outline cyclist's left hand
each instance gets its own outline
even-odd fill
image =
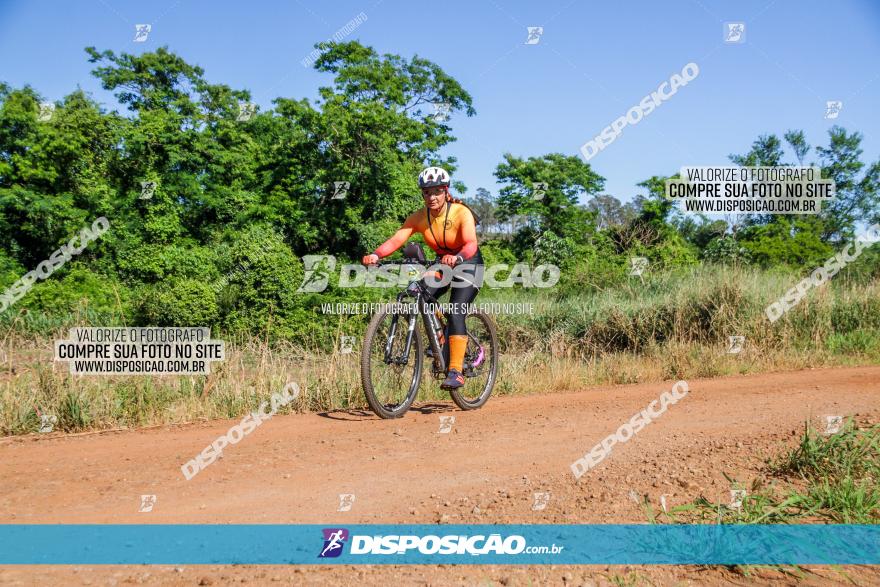
[[[458,260],[456,256],[450,255],[444,255],[441,260],[441,263],[450,267],[454,267]]]

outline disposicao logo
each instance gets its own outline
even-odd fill
[[[504,537],[496,533],[488,535],[410,535],[368,535],[350,534],[348,530],[343,528],[330,528],[322,530],[324,538],[323,547],[317,558],[339,557],[343,551],[346,543],[350,542],[349,555],[410,555],[416,553],[422,555],[517,555],[521,554],[532,555],[546,554],[555,555],[563,552],[564,546],[554,544],[550,545],[528,546],[524,537],[520,535],[511,535]]]
[[[322,530],[324,538],[323,547],[318,556],[320,558],[332,558],[339,557],[343,550],[344,545],[349,537],[349,531],[344,528],[326,528]]]

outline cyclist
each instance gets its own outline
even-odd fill
[[[476,219],[470,208],[451,196],[449,191],[450,177],[447,171],[439,167],[428,167],[421,172],[418,179],[426,207],[411,214],[396,233],[376,249],[374,253],[363,256],[362,263],[370,266],[397,250],[415,233],[420,233],[428,245],[441,259],[441,263],[450,267],[462,266],[448,285],[434,288],[426,284],[428,291],[437,299],[451,287],[450,299],[452,311],[447,313],[449,356],[447,376],[440,386],[445,389],[455,389],[464,385],[463,364],[468,339],[465,323],[466,307],[474,301],[481,285],[483,260],[478,247],[476,232]]]

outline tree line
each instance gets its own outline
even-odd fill
[[[318,43],[314,68],[328,75],[315,100],[277,97],[268,110],[251,109],[249,91],[209,81],[203,70],[165,48],[139,55],[85,49],[95,77],[118,100],[118,109],[109,109],[78,88],[46,110],[38,90],[0,83],[0,286],[7,288],[98,216],[108,218],[112,229],[0,317],[10,323],[21,309],[48,316],[75,313],[132,324],[212,325],[235,331],[268,331],[283,338],[297,335],[314,322],[314,299],[296,292],[302,278],[302,255],[326,253],[353,260],[381,243],[411,211],[423,205],[414,177],[427,164],[444,166],[456,176],[457,158],[443,155],[456,141],[446,117],[435,116],[439,105],[449,114],[476,115],[470,94],[438,65],[423,58],[383,54],[354,41]],[[471,197],[467,186],[456,181],[452,188],[481,216],[480,237],[488,260],[553,261],[569,271],[618,274],[634,254],[668,267],[706,262],[801,266],[820,263],[855,234],[861,224],[879,221],[880,161],[864,162],[860,133],[833,126],[824,145],[810,146],[802,130],[760,136],[746,153],[729,157],[737,165],[817,164],[837,184],[837,198],[818,216],[759,216],[717,219],[682,214],[663,195],[664,177],[650,177],[636,186],[642,191],[627,204],[604,192],[604,179],[578,156],[555,153],[523,157],[504,152],[494,172],[498,189],[477,188]],[[351,292],[330,292],[325,295],[351,296]]]

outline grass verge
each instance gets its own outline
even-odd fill
[[[573,391],[589,386],[654,382],[796,369],[880,363],[880,282],[849,280],[844,276],[810,294],[775,324],[766,319],[763,309],[796,281],[795,275],[739,267],[705,266],[652,275],[591,293],[514,290],[487,290],[476,300],[481,303],[534,304],[534,313],[497,316],[502,365],[494,395]],[[22,315],[0,325],[0,435],[38,432],[41,413],[57,416],[56,430],[75,431],[180,423],[219,418],[239,418],[291,382],[301,385],[301,396],[281,413],[366,408],[359,378],[358,353],[366,323],[366,316],[323,315],[318,305],[312,317],[322,333],[320,340],[290,341],[212,332],[212,338],[226,340],[226,360],[213,366],[210,376],[70,376],[66,364],[53,362],[54,341],[67,338],[67,329],[73,326],[114,326],[85,314],[43,323],[38,316]],[[427,374],[423,380],[418,401],[449,398]],[[352,354],[339,352],[342,335],[355,335],[357,343]],[[728,336],[745,336],[741,352],[730,353]],[[862,490],[858,485],[847,488],[855,500]]]
[[[838,433],[822,434],[807,422],[797,446],[767,463],[767,478],[774,480],[768,483],[761,476],[753,481],[739,503],[712,503],[702,495],[693,502],[670,508],[668,512],[655,512],[646,498],[643,507],[650,522],[681,523],[753,524],[821,523],[848,524],[879,524],[880,518],[880,424],[860,428],[849,418]],[[796,565],[735,565],[730,569],[749,579],[764,569],[801,581],[809,576],[810,570]],[[745,489],[740,485],[728,478],[734,489]]]
[[[672,508],[666,517],[677,522],[708,522],[728,524],[825,523],[850,524],[880,524],[880,424],[860,429],[850,418],[836,434],[823,435],[807,423],[798,445],[768,464],[769,483],[762,478],[755,478],[740,503],[712,503],[704,497],[698,498],[695,502]]]

